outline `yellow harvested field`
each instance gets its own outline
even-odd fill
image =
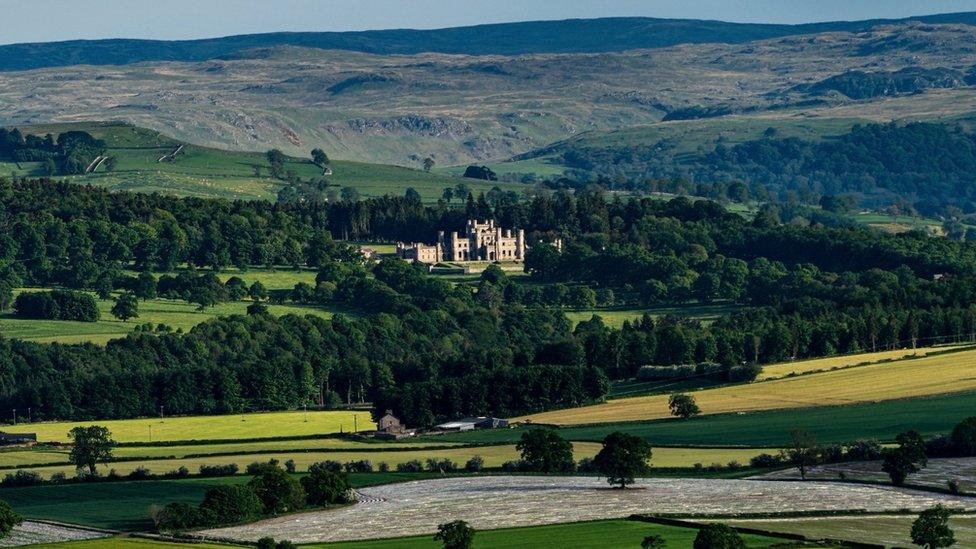
[[[915,358],[925,356],[937,352],[944,352],[961,348],[965,346],[954,345],[950,346],[921,347],[914,350],[910,349],[901,349],[869,353],[865,353],[789,362],[782,363],[765,366],[757,379],[761,381],[780,378],[788,376],[868,364],[905,358]]]
[[[3,431],[11,433],[36,433],[40,442],[63,442],[68,440],[68,431],[76,426],[98,425],[108,427],[117,442],[151,442],[201,440],[232,440],[298,436],[310,436],[343,432],[375,429],[370,413],[363,411],[311,411],[306,414],[302,411],[286,412],[254,413],[241,415],[195,416],[122,420],[106,420],[79,422],[60,422],[21,424],[13,426],[4,426]]]
[[[971,391],[976,389],[976,349],[857,367],[741,385],[692,392],[703,414],[709,414],[839,405]],[[669,418],[668,394],[612,400],[598,405],[540,413],[516,419],[537,423],[567,425]]]
[[[465,447],[419,450],[366,452],[351,450],[320,452],[290,452],[220,456],[209,456],[194,458],[115,462],[98,466],[103,474],[111,468],[124,475],[139,467],[145,467],[154,473],[164,473],[185,465],[194,474],[201,465],[214,465],[237,464],[242,471],[249,463],[276,459],[283,463],[288,460],[294,460],[298,471],[305,471],[311,464],[326,460],[345,462],[365,459],[371,461],[375,468],[381,462],[388,463],[393,470],[397,464],[413,460],[424,462],[429,458],[449,458],[461,466],[474,455],[482,456],[487,467],[498,467],[507,461],[519,459],[519,455],[514,444],[482,447]],[[697,463],[708,465],[715,463],[725,464],[733,460],[746,465],[752,457],[761,453],[777,453],[777,449],[747,448],[662,448],[653,448],[652,466],[665,468],[678,467],[690,467]],[[600,443],[574,442],[573,447],[575,460],[595,456],[601,447]],[[74,466],[43,466],[28,468],[45,476],[60,472],[70,476],[74,474]]]

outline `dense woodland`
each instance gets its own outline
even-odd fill
[[[771,127],[762,138],[732,145],[718,143],[713,151],[692,155],[673,155],[675,144],[665,139],[655,144],[606,148],[574,147],[563,152],[563,160],[569,167],[583,171],[576,178],[585,181],[597,176],[617,178],[614,184],[621,187],[651,186],[653,190],[686,192],[703,196],[721,195],[714,187],[724,188],[732,181],[744,181],[753,197],[796,197],[815,204],[821,196],[856,193],[867,205],[885,205],[904,200],[926,215],[943,213],[947,206],[957,206],[969,214],[976,210],[976,136],[956,126],[932,123],[913,123],[902,125],[890,124],[855,125],[849,133],[816,141],[791,137],[781,138]]]
[[[759,364],[786,359],[971,338],[976,330],[976,247],[918,233],[891,235],[864,228],[784,224],[784,208],[765,208],[752,220],[707,201],[608,198],[599,190],[560,191],[520,202],[505,194],[471,197],[464,206],[424,205],[413,199],[395,197],[323,203],[233,202],[118,193],[63,183],[21,180],[0,182],[0,296],[24,285],[130,292],[185,297],[193,287],[209,287],[223,299],[240,299],[250,292],[239,282],[222,284],[211,275],[152,276],[184,263],[209,269],[233,265],[308,265],[318,269],[317,286],[298,287],[285,298],[310,303],[339,304],[350,313],[329,318],[268,315],[259,301],[247,314],[205,322],[185,334],[139,331],[104,347],[0,341],[0,408],[32,408],[38,418],[128,417],[153,414],[161,404],[172,413],[208,413],[373,401],[380,410],[392,408],[411,425],[425,426],[446,417],[474,414],[511,415],[598,400],[608,392],[608,380],[633,377],[642,366],[709,364],[710,378],[750,380]],[[535,244],[526,260],[527,281],[490,268],[474,283],[453,284],[395,259],[370,263],[337,239],[388,240],[431,240],[438,230],[457,230],[468,217],[493,217],[504,227],[525,228]],[[711,302],[729,305],[730,313],[710,325],[682,317],[644,318],[615,330],[596,318],[573,327],[559,306],[588,307],[594,303],[648,306],[662,303]],[[546,243],[562,238],[562,252]]]

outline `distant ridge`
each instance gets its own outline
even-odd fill
[[[881,24],[914,21],[935,24],[959,24],[976,25],[976,11],[904,18],[829,22],[794,25],[729,23],[718,21],[632,17],[506,23],[430,30],[384,30],[345,32],[286,32],[232,36],[220,38],[176,41],[125,39],[81,40],[0,46],[0,72],[84,64],[99,65],[119,65],[150,61],[199,61],[230,55],[248,49],[287,45],[316,48],[345,50],[377,54],[413,54],[425,52],[480,55],[491,54],[511,55],[535,53],[593,53],[664,47],[687,43],[738,43],[794,35],[839,31],[858,32]]]

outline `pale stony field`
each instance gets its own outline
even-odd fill
[[[827,517],[811,517],[795,519],[771,519],[723,520],[726,524],[760,529],[778,533],[799,534],[815,539],[827,538],[866,543],[882,544],[897,547],[913,547],[909,534],[915,515],[875,515],[871,516]],[[953,515],[950,519],[950,526],[953,530],[956,540],[954,547],[963,548],[976,547],[976,515]]]
[[[963,492],[976,491],[976,458],[945,458],[929,459],[927,466],[919,472],[908,477],[906,483],[943,488],[947,488],[947,480],[955,480]],[[815,479],[838,479],[842,472],[848,479],[889,482],[889,476],[881,470],[881,461],[866,461],[820,465],[809,470],[806,478]],[[787,469],[768,473],[755,478],[774,479],[799,479],[799,474],[796,469]]]
[[[699,515],[703,514],[772,513],[791,511],[833,511],[851,510],[881,512],[909,509],[918,511],[939,503],[976,512],[976,499],[885,487],[818,482],[761,482],[746,480],[702,479],[644,479],[628,490],[611,489],[600,479],[588,477],[487,476],[483,477],[438,479],[381,486],[361,490],[361,503],[343,508],[292,515],[246,525],[202,531],[200,536],[253,541],[267,535],[300,543],[393,537],[424,534],[435,531],[438,524],[457,519],[467,520],[476,530],[625,517],[635,513]]]
[[[13,547],[45,543],[55,543],[95,539],[108,537],[109,534],[73,527],[30,521],[25,521],[20,525],[16,526],[8,537],[0,539],[0,547]]]

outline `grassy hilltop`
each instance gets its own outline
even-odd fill
[[[71,181],[110,189],[143,192],[157,192],[174,195],[234,199],[257,199],[274,200],[283,182],[270,176],[268,163],[264,153],[222,150],[183,142],[154,131],[121,123],[105,122],[101,123],[76,123],[17,126],[23,133],[41,135],[49,133],[56,135],[67,130],[81,130],[107,142],[109,155],[116,157],[118,166],[110,172],[100,165],[92,174],[66,177]],[[405,167],[337,160],[331,162],[332,175],[325,177],[337,190],[342,187],[354,187],[365,197],[402,194],[411,187],[417,190],[425,200],[434,201],[440,197],[444,188],[456,186],[458,178]],[[306,180],[323,177],[323,170],[306,158],[288,157],[283,168]],[[0,175],[40,176],[40,163],[17,163],[0,158]],[[466,179],[465,183],[475,192],[487,191],[497,184]],[[180,152],[171,160],[159,160],[182,146]],[[519,190],[518,186],[502,183],[498,186]]]

